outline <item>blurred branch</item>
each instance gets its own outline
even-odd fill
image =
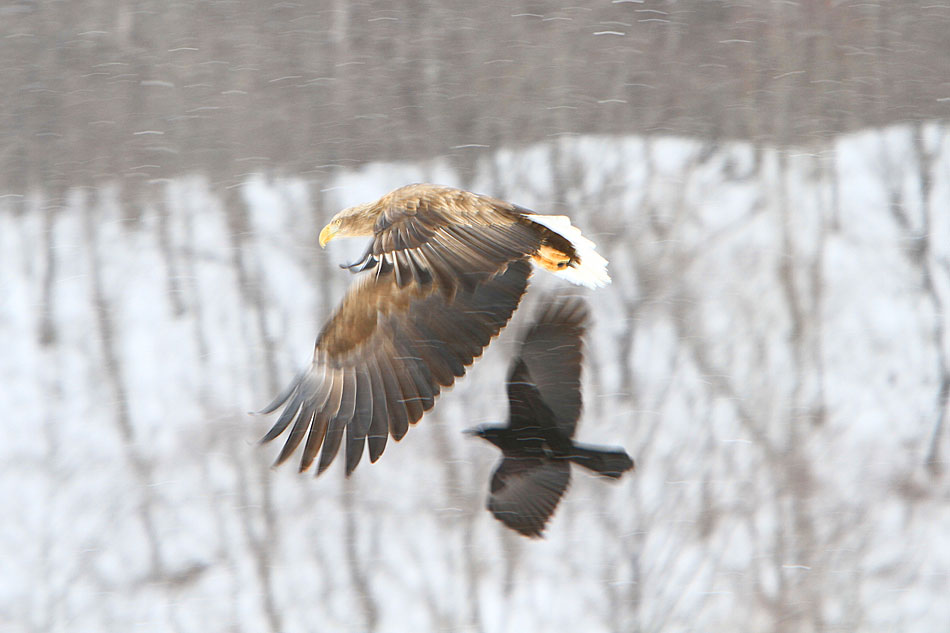
[[[173,315],[180,318],[185,312],[184,300],[180,282],[180,276],[177,252],[172,246],[173,240],[170,218],[171,211],[166,203],[164,182],[160,186],[148,187],[146,195],[154,206],[158,224],[157,234],[159,249],[165,264],[168,289],[167,292]],[[135,202],[144,206],[149,205],[144,199]]]
[[[916,261],[921,270],[921,278],[924,291],[932,306],[934,316],[931,333],[937,357],[938,387],[935,408],[936,417],[925,460],[928,471],[935,476],[941,475],[945,467],[941,453],[941,444],[950,404],[950,342],[947,330],[947,310],[936,284],[935,276],[940,269],[934,255],[932,246],[933,206],[931,202],[934,181],[933,166],[937,158],[937,149],[945,143],[946,131],[943,125],[938,126],[933,150],[927,147],[923,126],[917,123],[912,138],[918,173],[918,188],[921,212],[921,229],[918,238],[918,246],[914,252]],[[950,276],[944,280],[950,283]]]
[[[56,221],[65,202],[63,192],[48,192],[53,196],[43,204],[43,214],[42,239],[44,247],[44,264],[40,311],[39,340],[41,345],[47,346],[56,344],[57,336],[54,314],[56,310],[54,288],[58,272],[54,233]]]
[[[351,477],[343,478],[342,487],[343,508],[345,520],[345,530],[344,547],[347,564],[360,611],[365,619],[361,629],[371,633],[378,629],[379,614],[369,577],[363,567],[363,563],[357,549],[361,531],[358,522],[353,500],[359,494]]]
[[[244,482],[240,487],[241,495],[245,498],[243,523],[244,531],[253,555],[261,588],[262,608],[272,633],[280,633],[283,629],[282,616],[276,605],[274,585],[272,551],[276,547],[281,533],[277,527],[276,511],[272,497],[272,480],[269,470],[261,460],[254,460],[254,472],[250,476],[246,473],[244,464],[238,464],[238,470]],[[261,345],[264,366],[263,377],[269,393],[277,393],[278,387],[276,352],[273,339],[267,331],[265,316],[267,302],[261,290],[261,284],[252,283],[244,258],[249,249],[245,241],[250,234],[247,216],[248,211],[237,188],[225,189],[224,200],[225,215],[228,222],[228,237],[233,270],[236,276],[242,305],[249,313],[248,318],[252,320],[252,334]],[[252,484],[256,486],[260,499],[262,527],[260,535],[253,528],[254,519],[249,510],[248,490]]]
[[[115,421],[125,452],[138,486],[140,496],[138,509],[145,533],[150,556],[152,575],[162,577],[165,568],[162,555],[161,544],[155,522],[151,467],[138,450],[130,408],[130,403],[117,348],[115,329],[113,322],[113,311],[105,292],[100,254],[101,249],[98,229],[101,200],[84,200],[82,204],[83,233],[89,260],[90,279],[93,308],[106,382],[112,394],[115,410]]]
[[[945,471],[941,448],[950,402],[950,342],[947,331],[946,308],[936,280],[942,268],[933,249],[933,210],[931,201],[934,180],[933,172],[938,150],[942,145],[946,136],[945,126],[937,125],[933,149],[927,146],[923,125],[916,123],[911,138],[911,150],[916,170],[917,195],[920,212],[920,218],[911,218],[904,200],[903,180],[905,165],[891,159],[894,151],[882,133],[880,137],[883,179],[888,191],[890,212],[900,230],[899,241],[907,246],[903,249],[909,264],[918,270],[922,293],[931,306],[933,315],[930,335],[935,349],[938,386],[934,406],[935,421],[924,459],[924,467],[934,476],[940,476]]]

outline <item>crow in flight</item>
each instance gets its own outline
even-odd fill
[[[582,340],[588,317],[587,302],[577,297],[566,297],[551,301],[542,310],[522,342],[520,353],[513,363],[508,376],[509,420],[507,425],[483,425],[466,432],[482,438],[501,448],[502,458],[491,477],[488,509],[506,526],[526,536],[539,537],[569,484],[571,462],[609,478],[619,479],[623,473],[634,468],[634,462],[622,448],[593,447],[576,443],[572,439],[582,406],[580,383],[582,356]]]

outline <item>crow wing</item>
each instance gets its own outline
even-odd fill
[[[530,537],[540,537],[547,521],[553,514],[570,481],[570,465],[565,461],[553,460],[541,457],[518,457],[504,456],[492,476],[488,508],[497,519],[513,530]]]
[[[582,398],[580,385],[583,356],[583,338],[588,318],[588,306],[582,298],[569,296],[554,300],[545,306],[523,339],[519,356],[512,365],[508,379],[508,392],[510,412],[510,425],[514,428],[550,424],[551,419],[564,436],[573,437],[582,407]]]

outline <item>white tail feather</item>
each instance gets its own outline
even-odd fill
[[[553,273],[572,283],[585,286],[592,289],[608,285],[611,281],[607,269],[607,260],[596,252],[596,245],[590,240],[582,235],[581,230],[572,225],[570,219],[566,216],[527,214],[527,219],[542,225],[567,239],[574,247],[580,260],[579,265],[567,267]]]

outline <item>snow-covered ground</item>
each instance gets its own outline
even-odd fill
[[[130,219],[116,187],[73,190],[60,208],[37,191],[16,215],[0,192],[0,405],[3,417],[0,460],[0,631],[743,631],[937,631],[950,623],[950,498],[945,471],[950,442],[946,428],[932,444],[941,404],[938,395],[950,353],[950,133],[935,124],[859,132],[806,152],[667,138],[577,137],[491,155],[474,182],[460,182],[449,163],[377,164],[311,181],[250,176],[230,210],[199,175],[156,185],[159,194]],[[593,305],[580,440],[625,446],[637,461],[637,472],[614,485],[579,473],[541,542],[510,534],[483,509],[495,449],[460,434],[461,429],[506,416],[503,380],[514,338],[541,291],[559,284],[540,273],[514,323],[454,389],[374,466],[365,460],[347,482],[340,461],[320,479],[269,466],[279,447],[256,444],[273,419],[250,416],[307,361],[320,325],[352,279],[335,265],[356,256],[362,243],[316,247],[316,233],[332,212],[414,180],[440,182],[498,195],[543,213],[569,213],[611,262],[612,286],[586,294]]]

